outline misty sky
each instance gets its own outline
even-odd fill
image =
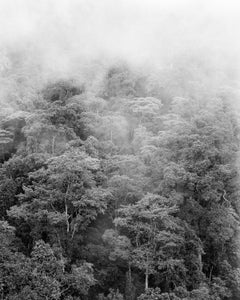
[[[199,49],[210,51],[213,57],[217,57],[218,53],[224,51],[230,55],[238,62],[240,43],[239,35],[240,19],[240,1],[189,0],[84,0],[0,0],[0,40],[1,48],[8,47],[29,47],[29,54],[41,58],[42,63],[55,68],[66,68],[75,62],[77,58],[92,58],[104,56],[110,58],[119,57],[136,63],[144,61],[160,65],[162,60],[178,53],[187,53]]]

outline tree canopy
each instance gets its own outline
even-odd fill
[[[240,296],[239,234],[240,216],[238,172],[239,166],[239,116],[233,104],[237,94],[233,81],[208,83],[207,67],[204,62],[194,64],[192,60],[175,61],[173,68],[164,68],[157,73],[141,74],[123,62],[109,67],[104,72],[97,90],[92,90],[83,82],[71,80],[62,80],[29,86],[29,78],[22,89],[7,72],[4,79],[22,101],[11,98],[12,89],[5,87],[5,97],[15,103],[18,113],[6,110],[0,116],[0,238],[0,298],[6,300],[24,299],[39,300],[47,299],[64,300],[154,300],[237,300]]]

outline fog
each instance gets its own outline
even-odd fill
[[[0,264],[4,270],[1,274],[1,299],[24,299],[28,296],[50,299],[149,299],[167,297],[177,299],[240,299],[240,232],[239,177],[240,161],[239,138],[240,104],[240,0],[0,0],[0,217],[0,235],[3,239],[3,260]],[[153,294],[141,297],[139,293],[144,293],[144,279],[146,294],[149,287],[160,287]],[[16,225],[16,239],[8,238],[14,231]]]
[[[240,6],[238,1],[213,1],[172,0],[168,1],[148,0],[104,0],[100,1],[92,0],[42,0],[38,1],[26,0],[0,0],[0,49],[1,95],[0,99],[2,115],[5,107],[11,112],[18,109],[16,98],[21,97],[20,103],[25,103],[31,94],[30,85],[35,90],[43,84],[60,79],[73,79],[81,83],[85,82],[96,90],[108,67],[119,61],[125,62],[130,66],[139,69],[142,74],[152,74],[154,70],[160,70],[166,68],[174,68],[175,61],[188,65],[189,59],[193,61],[200,60],[200,64],[206,65],[208,69],[209,83],[230,85],[222,74],[227,74],[237,88],[238,84],[240,42],[238,36]],[[17,81],[16,76],[24,78],[24,84],[22,79]],[[8,95],[17,90],[14,96]]]
[[[0,0],[0,41],[2,49],[23,49],[33,61],[38,60],[45,69],[57,72],[71,72],[78,62],[94,59],[111,60],[118,58],[123,59],[135,64],[143,63],[160,66],[163,62],[180,53],[190,53],[194,50],[208,52],[214,61],[224,53],[237,65],[240,45],[238,35],[240,7],[238,1],[200,1],[182,0],[174,1],[140,0],[120,0],[116,1],[110,0],[97,1],[91,0],[42,0],[38,1],[26,0]]]

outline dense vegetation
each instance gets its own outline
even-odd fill
[[[239,218],[238,161],[239,137],[238,118],[234,104],[239,99],[231,70],[217,73],[197,57],[176,60],[175,64],[154,73],[141,71],[121,63],[105,68],[102,76],[95,85],[68,79],[33,84],[34,76],[25,76],[26,65],[13,54],[7,58],[11,65],[3,69],[1,76],[2,84],[0,150],[1,167],[0,172],[0,299],[11,300],[74,299],[123,300],[168,300],[207,300],[240,299],[239,238]]]

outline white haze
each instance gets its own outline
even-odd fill
[[[130,63],[159,66],[166,61],[170,61],[175,55],[188,54],[195,51],[208,52],[214,63],[222,65],[230,62],[234,67],[238,69],[240,44],[239,38],[240,16],[240,1],[194,0],[62,0],[0,0],[0,47],[3,51],[7,49],[24,50],[28,60],[39,63],[45,72],[52,72],[56,74],[69,74],[81,65],[81,62],[91,61],[92,59],[114,61],[116,58],[126,60]],[[222,59],[226,55],[226,62]]]

